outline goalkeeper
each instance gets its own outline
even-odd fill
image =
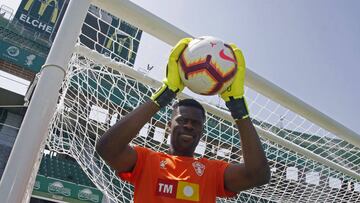
[[[161,88],[151,96],[151,100],[141,105],[128,114],[114,125],[101,137],[96,146],[96,150],[103,159],[116,171],[120,178],[133,184],[135,188],[134,195],[134,202],[160,203],[165,202],[200,202],[204,203],[215,202],[217,197],[228,197],[235,196],[238,192],[268,183],[270,178],[269,166],[258,135],[249,117],[244,95],[245,63],[242,53],[235,45],[231,45],[236,57],[238,70],[232,84],[221,96],[235,121],[240,134],[242,154],[245,162],[235,164],[217,160],[209,160],[205,158],[194,159],[193,155],[204,131],[205,111],[199,103],[192,99],[181,100],[173,106],[172,117],[168,124],[170,131],[170,150],[166,153],[158,152],[142,147],[137,146],[133,147],[128,144],[136,137],[141,128],[162,108],[171,102],[184,87],[179,75],[177,61],[181,53],[192,39],[184,38],[176,45],[171,52],[167,66],[166,77]]]

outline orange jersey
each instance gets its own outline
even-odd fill
[[[149,149],[141,147],[134,147],[137,153],[137,162],[132,172],[126,173],[119,173],[120,178],[131,183],[135,186],[134,199],[134,203],[189,203],[193,202],[208,203],[215,202],[217,197],[228,197],[236,195],[236,193],[226,191],[224,187],[224,171],[229,164],[223,161],[213,160],[209,160],[205,158],[196,159],[191,157],[175,156],[153,151]]]

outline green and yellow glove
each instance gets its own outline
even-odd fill
[[[249,117],[249,114],[246,102],[244,96],[244,92],[245,70],[245,62],[244,57],[240,49],[234,44],[230,44],[236,58],[237,64],[237,72],[235,76],[234,80],[230,86],[223,92],[222,92],[220,96],[224,100],[227,107],[231,113],[232,117],[236,120],[243,119]]]
[[[180,56],[183,51],[192,40],[192,38],[184,38],[177,43],[172,50],[169,57],[166,72],[166,77],[163,81],[163,85],[151,96],[151,99],[161,108],[167,105],[168,104],[176,97],[177,93],[179,93],[184,89],[184,85],[180,78],[178,66],[178,61]]]

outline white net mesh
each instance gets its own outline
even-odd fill
[[[246,89],[246,95],[253,122],[262,138],[262,143],[271,166],[272,175],[270,184],[245,191],[233,199],[218,199],[219,202],[360,202],[360,185],[359,181],[360,165],[360,149],[321,128],[304,118],[251,89]],[[119,180],[115,173],[99,158],[95,151],[95,144],[101,135],[114,123],[136,107],[147,100],[156,87],[156,83],[146,82],[152,80],[124,65],[114,61],[123,62],[132,65],[130,58],[117,60],[111,55],[104,53],[113,59],[103,57],[86,49],[80,49],[79,53],[73,54],[69,66],[69,70],[62,85],[61,92],[55,114],[51,123],[47,146],[50,150],[69,155],[75,159],[91,180],[105,195],[115,202],[132,202],[132,186]],[[212,159],[219,159],[234,163],[241,162],[241,150],[238,132],[226,114],[214,114],[207,112],[206,131],[196,151],[196,156],[202,156]],[[168,141],[168,135],[165,128],[171,112],[171,108],[167,107],[156,114],[141,130],[138,137],[133,140],[132,144],[148,147],[158,151],[165,151],[169,148]],[[105,43],[99,43],[101,31],[97,31],[97,36],[91,39],[98,52],[103,53],[99,48],[108,48]],[[129,47],[126,41],[114,40],[112,47],[123,49]],[[297,149],[308,151],[329,162],[323,162],[313,159]],[[136,35],[127,34],[131,42],[136,41]],[[289,144],[285,146],[274,139],[279,138]],[[96,19],[97,25],[101,26],[102,20]],[[332,165],[337,165],[344,170],[335,169]],[[108,25],[116,30],[119,26]],[[209,109],[220,109],[213,106]]]

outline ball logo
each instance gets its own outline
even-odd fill
[[[221,57],[222,59],[236,63],[236,62],[233,58],[229,56],[224,53],[224,49],[220,49],[222,50],[219,52],[220,59]]]

